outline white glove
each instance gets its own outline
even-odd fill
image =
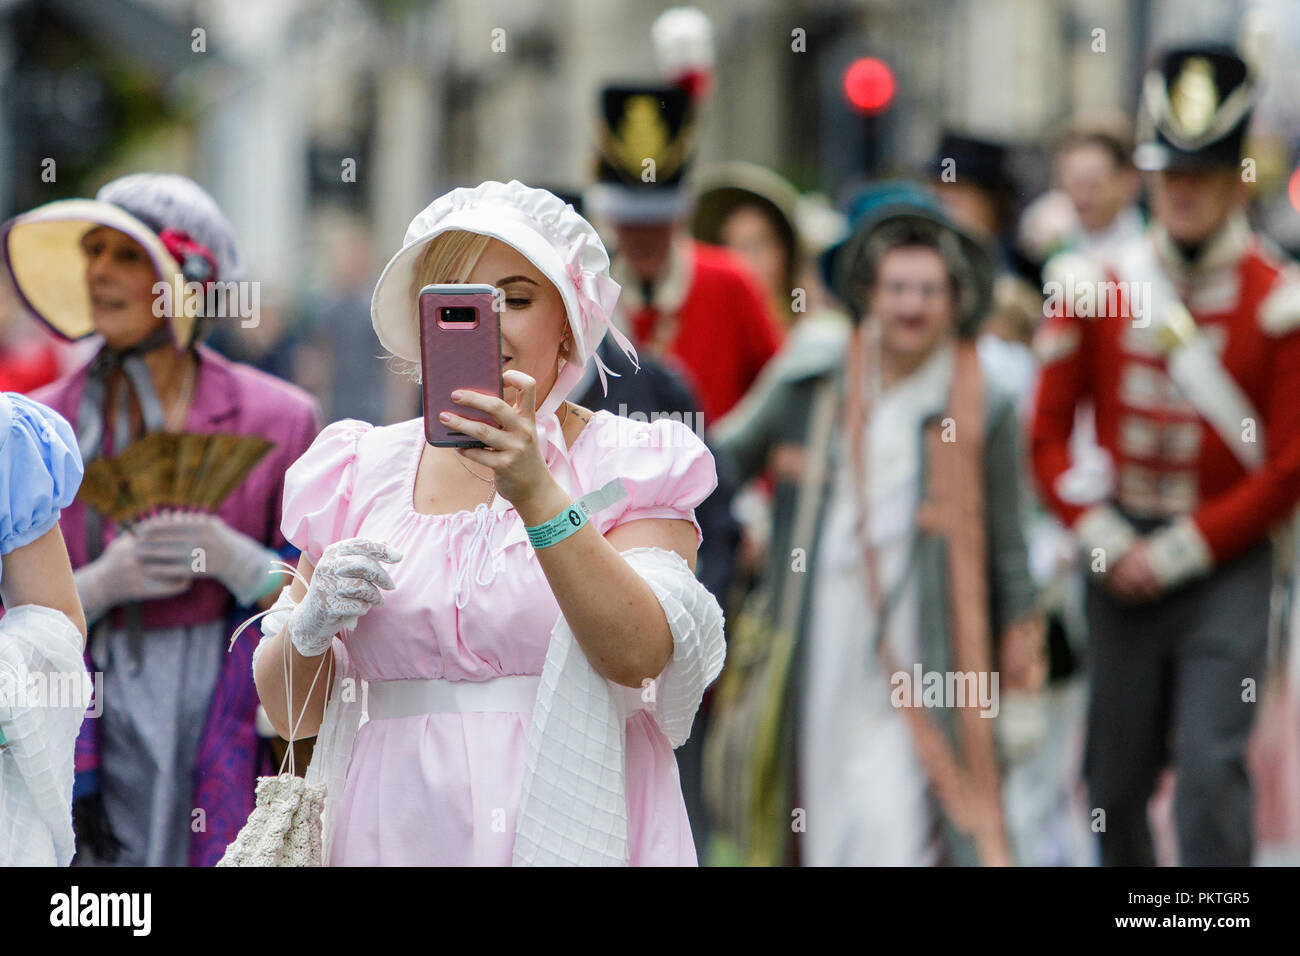
[[[130,532],[119,534],[110,542],[100,557],[75,571],[76,587],[89,625],[114,606],[136,600],[149,600],[174,596],[187,590],[195,578],[188,556],[184,560],[142,553],[140,540]]]
[[[293,644],[303,656],[316,657],[330,647],[334,634],[341,630],[354,628],[360,616],[384,601],[379,588],[390,590],[396,587],[388,573],[378,562],[397,562],[403,556],[385,543],[361,538],[352,538],[327,545],[314,571],[306,595],[290,615],[287,626]]]
[[[247,535],[233,528],[220,518],[212,514],[173,512],[168,511],[137,522],[135,531],[141,542],[141,552],[147,559],[167,562],[182,561],[190,565],[195,575],[216,578],[230,591],[241,605],[250,606],[278,582],[268,574],[278,556],[274,551]]]

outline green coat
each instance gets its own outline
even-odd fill
[[[818,383],[829,379],[840,398],[844,385],[844,359],[851,334],[847,322],[826,320],[797,331],[784,351],[771,363],[744,401],[716,428],[715,452],[733,467],[738,481],[745,481],[762,471],[773,448],[788,443],[803,446],[808,439],[813,397]],[[1035,599],[1022,524],[1029,503],[1023,485],[1018,423],[1013,396],[985,378],[986,398],[984,460],[991,630],[996,663],[997,637],[1006,625],[1033,610]],[[811,542],[791,540],[799,488],[795,481],[778,476],[774,494],[769,555],[761,589],[767,600],[765,617],[776,622],[782,618],[781,594],[786,576],[798,575],[791,587],[798,603],[794,619],[795,642],[778,743],[786,822],[796,804],[794,773],[806,643],[812,589],[830,485],[843,453],[838,417],[832,433],[827,481],[819,497]],[[950,610],[946,539],[921,532],[916,542],[915,569],[919,593],[922,664],[925,671],[951,671]],[[965,865],[977,862],[973,843],[944,822],[952,862]],[[953,709],[936,708],[932,713],[952,745],[956,747]],[[804,570],[793,570],[793,549],[805,548]],[[924,490],[929,464],[923,456],[921,485]]]

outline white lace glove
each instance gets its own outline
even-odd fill
[[[216,578],[232,593],[240,605],[250,606],[278,582],[267,573],[278,556],[273,550],[234,528],[213,514],[164,512],[138,522],[134,530],[140,541],[140,552],[148,559],[189,564],[196,575]]]
[[[137,600],[149,600],[174,596],[188,590],[194,578],[188,557],[183,560],[167,557],[146,555],[142,552],[139,539],[132,533],[123,533],[113,538],[99,558],[76,570],[75,581],[88,624],[93,623],[113,606]]]
[[[314,571],[305,597],[294,609],[288,619],[288,631],[293,644],[303,656],[316,657],[330,647],[335,633],[342,629],[354,629],[360,616],[384,601],[379,589],[392,590],[395,585],[388,573],[378,562],[397,562],[403,556],[385,543],[361,538],[352,538],[328,545]]]

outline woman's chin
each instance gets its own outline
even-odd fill
[[[166,320],[160,320],[150,317],[148,324],[131,317],[95,312],[92,317],[95,331],[100,334],[111,347],[116,349],[128,347],[140,341],[164,324]]]
[[[888,329],[885,336],[885,347],[897,355],[915,359],[926,355],[941,343],[944,337],[943,330],[916,324],[907,325]]]

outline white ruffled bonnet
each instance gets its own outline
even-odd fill
[[[474,188],[458,188],[436,199],[412,220],[401,248],[388,263],[378,281],[371,303],[371,320],[381,343],[390,353],[414,363],[420,360],[417,302],[411,297],[411,286],[422,251],[433,238],[450,230],[463,230],[504,241],[523,255],[556,286],[562,297],[573,338],[572,358],[564,363],[553,388],[537,408],[538,419],[552,414],[580,379],[588,359],[595,359],[603,387],[607,387],[606,374],[618,376],[602,363],[595,351],[608,329],[634,364],[638,363],[634,347],[609,320],[621,289],[609,274],[609,256],[595,229],[569,205],[548,191],[513,181],[506,183],[487,181]]]

